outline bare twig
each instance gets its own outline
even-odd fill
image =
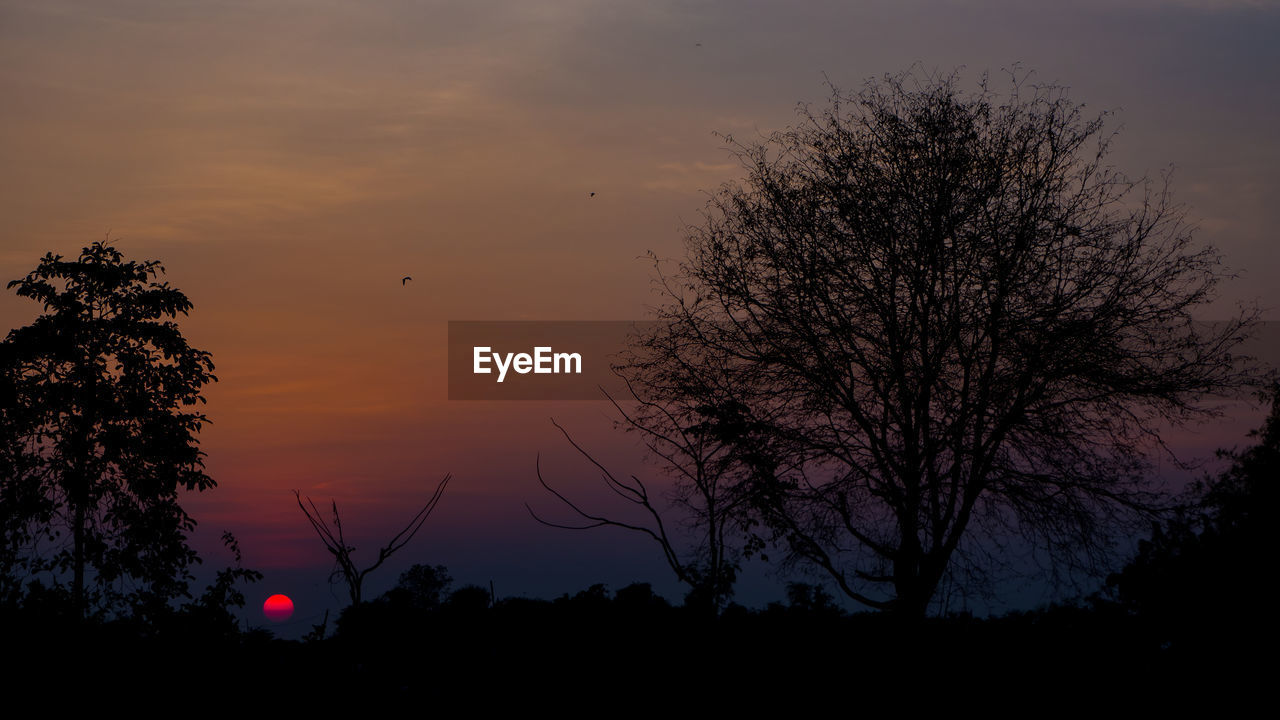
[[[361,602],[364,579],[412,539],[438,504],[451,478],[451,474],[446,474],[437,486],[432,496],[409,522],[379,550],[375,561],[363,570],[359,569],[352,557],[355,547],[347,544],[344,538],[342,524],[336,501],[331,501],[332,527],[324,520],[322,514],[310,498],[304,500],[299,491],[294,489],[295,497],[300,508],[330,554],[334,556],[336,565],[334,577],[341,576],[345,582],[353,605]]]

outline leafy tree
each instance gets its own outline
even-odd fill
[[[243,608],[247,600],[237,584],[244,582],[257,582],[264,578],[261,572],[243,567],[243,560],[238,542],[231,532],[223,532],[222,542],[232,555],[234,564],[218,571],[214,580],[200,597],[183,605],[182,609],[187,616],[203,623],[207,629],[219,630],[228,636],[237,634],[236,619],[229,608]]]
[[[944,578],[976,584],[1027,547],[1048,551],[1056,569],[1097,572],[1108,563],[1112,537],[1144,525],[1164,501],[1144,473],[1160,427],[1202,418],[1207,395],[1234,390],[1253,378],[1231,353],[1251,329],[1251,311],[1210,329],[1192,322],[1192,312],[1211,300],[1224,271],[1213,248],[1193,246],[1190,227],[1166,188],[1124,177],[1106,161],[1112,140],[1101,116],[1088,119],[1060,86],[1033,86],[1015,75],[1009,93],[961,90],[957,77],[904,74],[870,82],[854,96],[833,89],[830,104],[818,113],[804,107],[799,124],[749,145],[727,139],[745,167],[746,181],[727,185],[709,201],[702,224],[689,228],[686,258],[675,272],[659,272],[664,303],[621,371],[647,404],[698,411],[702,431],[732,447],[731,480],[759,525],[758,537],[828,574],[844,594],[870,607],[922,617]]]
[[[389,601],[400,604],[420,612],[439,608],[448,595],[453,579],[443,565],[432,566],[423,564],[415,564],[400,575],[396,586],[384,595]]]
[[[6,571],[12,591],[21,578],[45,573],[56,587],[69,581],[72,611],[77,617],[129,607],[142,613],[161,611],[172,599],[188,596],[189,566],[199,560],[185,539],[196,523],[178,504],[179,489],[203,491],[216,485],[206,473],[196,434],[208,418],[191,408],[205,401],[200,390],[215,379],[210,354],[190,347],[173,320],[193,307],[184,294],[157,279],[164,269],[157,261],[125,261],[117,249],[97,241],[72,261],[50,253],[25,278],[8,283],[19,295],[39,302],[45,311],[31,325],[11,331],[0,346],[0,392],[5,395],[0,475]]]
[[[788,600],[788,607],[794,612],[812,615],[838,616],[841,612],[839,606],[835,604],[835,599],[822,586],[799,582],[789,582],[786,588]]]
[[[456,612],[477,613],[485,610],[491,607],[493,603],[493,597],[490,589],[474,584],[469,584],[461,587],[450,593],[445,603],[446,607]]]
[[[1242,452],[1219,451],[1222,457],[1231,459],[1231,465],[1216,478],[1206,478],[1190,487],[1187,501],[1172,519],[1155,525],[1150,539],[1143,541],[1131,563],[1107,580],[1118,596],[1122,606],[1150,622],[1163,641],[1193,647],[1259,642],[1261,626],[1269,626],[1271,639],[1275,637],[1269,568],[1274,565],[1275,531],[1280,500],[1280,386],[1274,386],[1267,395],[1272,408],[1262,427],[1249,433],[1258,443]]]

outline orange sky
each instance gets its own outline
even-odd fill
[[[792,123],[797,101],[824,101],[823,73],[843,87],[920,62],[925,68],[966,66],[968,79],[1018,61],[1095,109],[1118,109],[1115,162],[1138,175],[1175,164],[1174,191],[1242,278],[1226,289],[1222,310],[1238,299],[1280,308],[1275,230],[1279,225],[1280,3],[1126,0],[1077,4],[1008,2],[446,2],[301,0],[228,2],[0,0],[0,280],[19,278],[48,250],[70,255],[108,233],[131,259],[159,259],[196,308],[181,326],[193,346],[212,351],[220,382],[208,390],[211,425],[201,437],[218,489],[191,504],[204,532],[236,531],[252,564],[270,568],[328,564],[292,502],[291,487],[348,504],[360,532],[377,540],[447,470],[457,477],[410,560],[445,562],[477,582],[497,568],[542,593],[534,578],[563,571],[555,557],[493,558],[457,547],[507,536],[559,548],[573,543],[527,522],[520,501],[536,497],[532,459],[541,449],[582,483],[589,483],[547,418],[555,413],[630,470],[636,457],[609,435],[604,405],[447,402],[444,395],[445,321],[452,319],[625,319],[642,317],[651,296],[645,253],[678,254],[681,223],[696,221],[707,192],[739,172],[712,131],[747,137]],[[28,322],[36,308],[10,294],[0,297],[0,321],[12,328]],[[597,558],[592,570],[608,575],[611,561]],[[630,569],[599,579],[625,584]]]

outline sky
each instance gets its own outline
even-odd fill
[[[247,564],[268,574],[249,598],[285,591],[300,597],[296,628],[341,605],[326,584],[330,562],[299,511],[291,491],[339,504],[357,548],[370,553],[411,516],[447,471],[455,478],[421,535],[368,581],[376,595],[412,562],[446,564],[459,582],[494,583],[499,594],[550,596],[600,582],[650,581],[675,600],[680,594],[654,547],[626,534],[587,536],[538,526],[523,507],[548,500],[536,484],[535,460],[564,487],[608,506],[595,477],[551,423],[552,416],[621,473],[650,473],[603,403],[448,401],[444,388],[447,320],[611,320],[643,318],[655,298],[647,253],[678,258],[685,224],[696,223],[710,191],[742,174],[722,135],[749,139],[796,122],[797,103],[824,103],[828,82],[855,91],[865,79],[911,68],[960,72],[968,83],[1019,65],[1039,81],[1060,83],[1091,111],[1110,111],[1115,165],[1136,176],[1173,169],[1173,192],[1237,276],[1203,318],[1227,317],[1238,302],[1259,303],[1270,320],[1280,320],[1275,228],[1280,226],[1280,141],[1280,3],[1264,1],[908,2],[466,2],[246,0],[241,2],[0,0],[0,280],[21,278],[47,251],[73,256],[88,243],[109,237],[131,259],[158,259],[195,308],[180,324],[191,345],[212,352],[219,382],[207,389],[209,425],[200,436],[217,489],[185,499],[210,566],[226,563],[215,542],[224,529],[239,536]],[[764,567],[746,580],[741,599],[755,605],[781,597],[781,576]],[[8,292],[0,297],[0,322],[10,329],[30,322],[39,308]],[[1185,441],[1196,452],[1234,441],[1257,414]]]

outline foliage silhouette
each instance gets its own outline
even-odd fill
[[[1267,645],[1275,640],[1269,569],[1274,563],[1274,535],[1278,521],[1280,477],[1280,387],[1274,386],[1263,397],[1271,403],[1271,410],[1262,427],[1249,433],[1258,443],[1242,452],[1219,451],[1233,463],[1217,477],[1200,480],[1189,489],[1188,499],[1172,519],[1155,525],[1150,539],[1142,542],[1132,562],[1108,579],[1122,607],[1147,621],[1162,644],[1193,655],[1214,648],[1248,645]],[[1259,633],[1259,629],[1270,626],[1271,633]]]
[[[5,445],[0,454],[0,508],[6,597],[15,598],[24,580],[43,578],[51,589],[63,588],[70,574],[67,602],[74,617],[99,616],[131,610],[143,616],[167,613],[171,599],[189,597],[190,565],[200,561],[186,541],[196,522],[178,505],[178,489],[203,491],[216,485],[205,472],[196,434],[208,418],[191,408],[205,401],[200,390],[215,379],[210,354],[190,347],[173,320],[193,306],[183,293],[156,279],[164,270],[157,261],[125,261],[120,252],[104,242],[95,242],[72,261],[50,253],[25,278],[8,283],[19,295],[39,302],[45,311],[31,325],[11,331],[0,346],[0,393],[6,397],[1,414]]]
[[[453,579],[444,565],[431,566],[422,564],[416,564],[401,574],[395,587],[388,591],[384,596],[388,601],[408,607],[420,612],[428,611],[438,608],[448,596]]]
[[[961,92],[958,77],[907,73],[870,82],[855,96],[833,88],[829,105],[819,113],[803,107],[800,124],[751,145],[726,138],[747,172],[744,184],[728,184],[709,201],[702,224],[689,228],[686,258],[673,274],[657,268],[664,303],[619,370],[643,402],[689,414],[687,423],[732,449],[728,483],[749,502],[753,541],[777,544],[791,561],[815,566],[849,597],[869,607],[921,618],[944,579],[977,588],[994,572],[1013,569],[1017,551],[1048,552],[1056,572],[1100,574],[1110,564],[1113,539],[1146,524],[1166,501],[1147,479],[1150,452],[1163,448],[1157,429],[1206,417],[1205,397],[1249,386],[1257,374],[1231,353],[1252,329],[1253,310],[1209,330],[1192,323],[1191,312],[1210,301],[1224,272],[1213,248],[1194,248],[1183,208],[1173,204],[1168,188],[1128,179],[1106,164],[1112,136],[1104,133],[1104,115],[1089,119],[1060,86],[1034,85],[1017,72],[1003,97],[982,81],[976,93]]]
[[[247,599],[237,585],[243,582],[251,583],[261,581],[264,577],[261,572],[243,567],[243,559],[238,542],[232,533],[224,532],[222,536],[223,545],[232,553],[234,564],[217,572],[214,580],[197,600],[183,605],[182,610],[209,628],[217,628],[223,635],[234,636],[239,632],[236,619],[229,608],[244,608]]]

